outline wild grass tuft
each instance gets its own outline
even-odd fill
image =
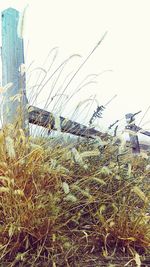
[[[150,251],[150,232],[149,195],[150,161],[150,157],[132,156],[129,149],[125,148],[125,152],[119,155],[119,147],[113,138],[107,137],[103,140],[94,140],[82,139],[77,142],[69,142],[64,145],[55,138],[32,138],[26,139],[22,130],[15,130],[11,124],[7,127],[0,131],[0,260],[1,266],[105,266],[105,261],[115,257],[124,258],[126,263],[131,261],[128,266],[136,266],[137,262],[141,262],[143,257],[147,257]]]

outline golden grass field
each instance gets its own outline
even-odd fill
[[[150,177],[150,153],[143,153],[137,156],[133,156],[122,140],[118,146],[114,138],[109,137],[92,139],[78,138],[76,142],[68,141],[67,137],[61,137],[63,142],[59,142],[59,137],[53,137],[26,138],[22,130],[16,130],[10,125],[0,131],[0,260],[1,266],[68,266],[109,266],[150,266],[149,254],[150,250],[150,209],[149,205],[150,191],[149,181]]]

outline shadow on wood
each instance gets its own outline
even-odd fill
[[[61,132],[64,132],[79,136],[86,137],[94,138],[94,136],[104,137],[106,134],[100,132],[93,128],[88,128],[88,127],[81,124],[65,118],[61,116],[59,118]],[[33,124],[35,124],[39,126],[42,126],[49,129],[50,130],[57,130],[56,126],[55,119],[54,115],[52,113],[33,106],[30,106],[29,109],[29,122]]]

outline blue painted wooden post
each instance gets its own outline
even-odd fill
[[[10,123],[24,130],[28,133],[28,120],[27,103],[26,92],[25,71],[23,70],[24,66],[24,54],[23,39],[18,36],[18,32],[19,12],[12,8],[8,8],[2,12],[2,85],[4,86],[9,83],[12,83],[12,87],[5,91],[3,95],[4,96],[3,113],[3,125],[6,125]]]

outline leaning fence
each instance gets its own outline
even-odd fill
[[[14,123],[18,122],[18,127],[22,127],[28,136],[29,132],[29,123],[41,126],[46,128],[50,130],[57,130],[55,126],[55,119],[52,113],[34,106],[30,106],[27,99],[26,94],[26,75],[24,65],[24,46],[22,37],[18,31],[19,16],[19,12],[12,8],[8,8],[2,12],[2,54],[2,82],[3,86],[12,83],[12,89],[4,91],[3,123],[4,125],[8,123]],[[93,128],[88,127],[79,123],[67,119],[63,117],[59,117],[60,124],[60,128],[61,132],[65,132],[79,136],[92,138],[96,136],[102,137],[105,134]],[[141,148],[144,148],[139,143],[137,132],[150,137],[150,132],[145,131],[136,125],[134,119],[134,114],[130,113],[126,115],[127,126],[124,128],[129,131],[130,141],[133,153],[139,153]]]

